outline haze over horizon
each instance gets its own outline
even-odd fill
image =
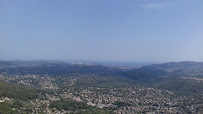
[[[100,1],[90,0],[83,1],[83,0],[72,1],[60,0],[62,1],[46,0],[41,1],[37,0],[30,1],[24,0],[19,1],[11,0],[0,0],[0,17],[0,60],[38,60],[42,59],[65,60],[81,60],[104,61],[110,61],[159,62],[182,61],[203,61],[203,55],[202,51],[203,47],[203,12],[203,1],[199,0],[181,0],[177,1],[173,0],[135,0],[137,1],[129,0],[125,1],[121,0],[113,0],[109,1],[105,0]]]

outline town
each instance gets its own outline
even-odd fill
[[[43,76],[37,75],[32,75],[18,76],[20,75],[12,76],[7,76],[1,75],[1,80],[11,83],[15,83],[19,85],[23,85],[41,90],[39,97],[35,99],[27,101],[32,108],[28,109],[32,112],[39,113],[43,112],[44,113],[76,113],[79,111],[72,111],[63,109],[61,110],[49,106],[53,103],[63,100],[68,101],[80,102],[84,103],[89,106],[97,108],[102,110],[104,109],[109,110],[113,113],[123,114],[134,113],[196,113],[202,110],[202,98],[197,98],[189,96],[179,96],[170,91],[166,90],[162,90],[156,89],[149,87],[145,87],[138,84],[130,85],[118,80],[114,83],[111,78],[103,77],[95,75],[97,74],[86,75],[74,74],[74,76],[62,76],[52,77],[47,75]],[[2,97],[0,102],[12,102],[12,99],[6,97]],[[21,112],[28,110],[26,107],[22,107],[18,109]]]

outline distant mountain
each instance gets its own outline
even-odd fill
[[[123,69],[114,67],[109,67],[101,65],[85,64],[75,64],[67,63],[60,61],[0,61],[0,75],[29,75],[27,74],[34,75],[40,75],[59,76],[68,76],[76,74],[94,74],[104,76],[110,76],[119,75],[122,70],[126,70],[127,69]]]
[[[172,62],[168,63],[151,65],[142,67],[137,69],[130,70],[123,73],[123,76],[129,79],[135,80],[137,82],[144,85],[156,88],[161,89],[172,91],[182,95],[194,94],[198,93],[202,94],[203,92],[203,83],[199,81],[183,78],[181,77],[200,77],[202,80],[203,74],[203,62],[196,62],[187,61],[183,62]]]
[[[203,62],[192,62],[188,61],[182,62],[174,62],[159,64],[150,65],[138,68],[130,67],[124,67],[118,66],[120,67],[110,66],[101,65],[87,64],[74,64],[58,61],[4,61],[0,62],[0,75],[7,76],[12,76],[19,75],[17,76],[29,75],[52,76],[50,77],[66,76],[64,77],[84,75],[88,76],[111,77],[121,77],[121,79],[128,78],[128,83],[132,84],[131,81],[133,82],[160,89],[168,90],[179,93],[184,94],[188,94],[203,93],[203,82],[200,83],[195,80],[191,80],[190,78],[181,78],[184,77],[190,77],[197,78],[195,77],[203,78]],[[114,83],[112,80],[110,83]],[[85,84],[83,82],[79,84]]]
[[[144,70],[157,71],[161,71],[165,73],[165,75],[169,75],[182,76],[202,76],[203,74],[203,62],[195,62],[189,61],[185,61],[183,62],[173,62],[161,64],[151,65],[139,68],[141,69],[139,70]]]
[[[152,81],[159,80],[158,78],[163,77],[177,77],[190,76],[194,76],[203,77],[203,62],[195,62],[189,61],[186,61],[182,62],[173,62],[161,64],[157,64],[145,66],[137,69],[134,69],[126,72],[125,71],[123,75],[127,78],[140,81],[148,82]]]
[[[75,73],[79,73],[86,74],[91,73],[108,76],[109,75],[121,75],[127,78],[133,79],[136,80],[148,80],[148,81],[156,79],[157,77],[170,76],[180,77],[185,76],[196,76],[203,77],[203,62],[194,62],[190,61],[178,62],[173,62],[161,64],[158,64],[150,65],[138,68],[126,67],[104,66],[105,65],[84,64],[72,64],[59,61],[0,61],[0,74],[4,74],[13,75],[17,74],[20,75],[30,74],[43,75],[55,75],[53,76],[62,75],[69,75]]]
[[[69,63],[58,61],[0,61],[0,101],[6,101],[6,103],[0,103],[0,113],[18,113],[14,111],[18,111],[19,113],[30,112],[43,113],[43,110],[52,111],[56,112],[57,110],[62,112],[64,109],[69,111],[83,113],[105,113],[105,114],[113,112],[114,110],[127,111],[126,113],[132,113],[128,110],[134,110],[139,111],[144,108],[143,114],[150,111],[157,113],[167,110],[171,112],[173,109],[182,111],[184,113],[196,113],[202,109],[203,103],[202,99],[203,97],[203,77],[203,63],[199,62],[175,62],[151,65],[138,68],[133,67],[100,65],[79,63]],[[99,106],[106,107],[102,109],[98,109]],[[9,102],[7,102],[6,98],[9,98]]]

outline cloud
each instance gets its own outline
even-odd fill
[[[139,6],[143,8],[147,8],[154,9],[163,8],[167,6],[165,3],[153,3],[149,4],[144,4]]]

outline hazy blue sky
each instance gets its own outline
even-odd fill
[[[128,61],[183,61],[188,60],[203,61],[203,0],[0,0],[0,59],[71,59],[80,60],[78,59],[89,60]]]

